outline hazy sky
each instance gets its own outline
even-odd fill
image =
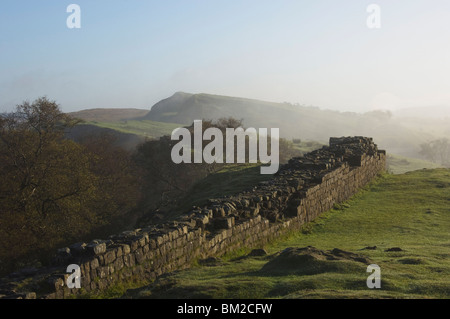
[[[119,1],[55,0],[0,0],[0,111],[11,111],[16,104],[45,95],[61,104],[63,111],[102,107],[128,107],[149,109],[153,104],[177,91],[238,96],[280,102],[284,101],[348,111],[425,106],[450,106],[450,0],[391,1],[335,0],[322,1],[206,0],[159,1],[123,0]],[[68,5],[73,3],[81,6],[81,29],[69,29],[66,24]],[[381,29],[368,29],[366,22],[370,14],[366,10],[371,2],[381,6]]]

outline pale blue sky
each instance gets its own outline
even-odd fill
[[[285,101],[341,110],[363,112],[372,109],[443,105],[450,106],[450,0],[386,1],[341,0],[290,1],[238,0],[129,1],[83,0],[1,0],[0,5],[0,111],[11,111],[16,104],[45,95],[61,104],[64,111],[101,107],[128,107],[149,109],[153,104],[177,91],[238,96],[280,102]],[[368,29],[366,7],[373,2],[381,6],[381,29]],[[71,2],[81,6],[81,29],[68,29],[66,8]]]

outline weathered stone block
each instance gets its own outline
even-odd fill
[[[108,251],[103,255],[105,264],[106,265],[113,263],[116,258],[116,255],[115,250],[111,250],[109,251]]]
[[[123,257],[124,261],[124,265],[127,267],[133,267],[135,264],[135,258],[133,254],[129,254]]]
[[[117,271],[121,270],[124,266],[123,257],[118,257],[114,262],[114,267]]]
[[[139,242],[138,240],[134,240],[130,242],[130,246],[131,252],[134,252],[139,246]]]
[[[159,236],[155,239],[158,246],[162,245],[164,242],[164,240],[162,236]]]
[[[139,246],[142,247],[146,245],[148,241],[149,238],[147,234],[142,234],[144,235],[139,236],[138,241]]]
[[[90,254],[95,255],[100,255],[106,252],[106,244],[104,243],[91,243],[86,246],[86,249]]]
[[[108,266],[104,266],[97,268],[97,276],[100,278],[105,278],[109,275],[109,271]]]
[[[141,248],[138,248],[134,253],[136,261],[137,264],[141,264],[145,260],[145,256],[144,255]]]
[[[123,248],[120,246],[115,248],[115,253],[117,258],[123,256]]]
[[[96,258],[95,258],[91,260],[90,263],[90,269],[93,270],[97,269],[99,266],[99,260]]]
[[[120,247],[122,247],[123,255],[126,255],[130,253],[131,251],[131,249],[129,245],[125,244],[124,244]]]
[[[108,267],[108,271],[109,275],[113,274],[115,271],[115,269],[114,264],[110,264],[106,267]]]
[[[233,227],[235,223],[235,218],[233,217],[225,217],[223,218],[217,218],[213,220],[214,222],[214,228],[217,229],[228,229]]]

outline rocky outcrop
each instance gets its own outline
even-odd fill
[[[120,282],[131,280],[152,280],[165,273],[189,267],[196,260],[219,256],[242,247],[259,247],[290,230],[296,230],[322,213],[332,208],[335,203],[339,203],[348,199],[385,169],[385,152],[378,150],[371,138],[359,137],[345,137],[343,138],[330,138],[330,145],[309,153],[302,157],[292,159],[269,181],[260,183],[251,190],[229,197],[212,199],[203,207],[194,207],[176,221],[124,232],[104,240],[96,240],[89,243],[77,243],[68,247],[58,250],[52,267],[14,273],[3,279],[0,285],[0,297],[9,298],[65,298],[83,292],[103,290]],[[81,289],[69,289],[66,284],[67,274],[66,269],[69,264],[78,264],[81,270]]]

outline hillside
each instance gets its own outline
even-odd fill
[[[418,170],[423,169],[429,169],[440,168],[443,167],[435,163],[419,159],[406,157],[394,154],[387,154],[387,170],[394,174],[404,174],[404,173]]]
[[[135,134],[118,130],[114,128],[110,128],[106,126],[102,127],[98,125],[90,124],[80,124],[66,130],[65,134],[66,138],[79,142],[85,139],[89,138],[93,136],[99,136],[105,134],[113,137],[115,145],[130,151],[135,149],[137,145],[141,144],[145,141],[145,137]]]
[[[450,210],[448,204],[448,189],[450,185],[450,170],[436,169],[432,170],[422,170],[400,175],[384,175],[349,201],[324,214],[298,233],[293,234],[265,247],[268,256],[248,256],[248,249],[223,258],[200,262],[192,269],[178,272],[163,277],[148,287],[127,291],[108,291],[109,296],[128,298],[319,298],[450,298],[449,282],[450,264],[449,254],[450,236],[448,232],[450,225]],[[381,267],[381,289],[368,289],[366,285],[368,261]],[[335,260],[328,260],[323,257],[333,255]],[[315,247],[304,250],[307,246]]]
[[[113,122],[137,118],[144,116],[148,113],[148,110],[137,109],[131,108],[99,108],[95,109],[88,109],[75,112],[68,113],[69,115],[83,120],[87,122]]]
[[[174,129],[175,129],[181,126],[178,124],[161,122],[145,120],[125,120],[127,121],[105,122],[90,122],[90,124],[103,128],[111,129],[120,132],[128,134],[133,134],[137,135],[141,137],[152,138],[158,138],[164,135],[170,135]]]
[[[70,114],[84,120],[88,124],[150,138],[158,138],[163,135],[170,135],[173,129],[182,126],[191,125],[194,120],[199,119],[215,120],[225,117],[233,117],[237,119],[242,119],[245,127],[266,128],[280,128],[280,136],[288,139],[297,138],[323,143],[328,141],[329,136],[372,136],[379,146],[401,156],[416,158],[420,159],[420,145],[435,139],[448,136],[450,121],[449,117],[433,118],[401,117],[403,113],[399,113],[395,116],[387,112],[377,111],[363,113],[341,112],[284,103],[277,103],[244,98],[223,96],[207,94],[194,94],[178,92],[172,96],[157,103],[148,111],[137,109],[101,109],[85,110]]]
[[[329,136],[372,136],[377,142],[380,147],[404,156],[418,157],[419,145],[433,139],[446,129],[435,130],[439,127],[448,127],[448,119],[439,121],[427,122],[416,129],[410,120],[404,123],[402,119],[394,118],[387,113],[377,111],[364,114],[323,110],[316,107],[308,107],[286,103],[276,103],[242,98],[203,94],[192,94],[179,92],[155,104],[147,115],[141,119],[164,122],[177,123],[183,125],[190,125],[194,119],[217,119],[223,117],[232,117],[243,120],[244,126],[249,127],[275,127],[280,128],[280,137],[307,139],[325,143]]]
[[[450,110],[448,106],[430,106],[426,107],[414,107],[396,110],[393,114],[400,117],[415,118],[424,118],[437,120],[435,119],[441,119],[446,117],[449,118],[450,116]]]
[[[139,119],[148,113],[148,110],[132,109],[89,109],[67,114],[83,121],[67,132],[66,136],[76,141],[80,141],[80,139],[87,137],[92,134],[97,134],[106,133],[114,136],[118,140],[116,144],[128,150],[132,150],[146,139],[157,139],[164,135],[170,135],[173,130],[181,125],[178,124],[144,120]]]

